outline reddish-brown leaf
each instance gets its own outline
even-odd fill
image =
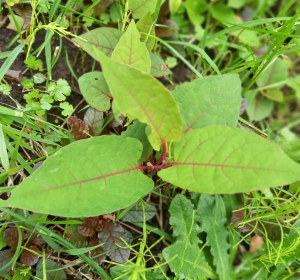
[[[262,246],[263,244],[263,238],[256,233],[251,239],[250,250],[249,248],[250,253],[254,253],[258,251]]]
[[[32,252],[25,249],[24,249],[21,255],[21,259],[20,257],[22,263],[28,266],[31,266],[35,265],[38,261],[38,255]],[[37,246],[35,245],[31,245],[27,247],[30,248],[28,249],[35,251],[35,252],[40,253],[40,252]]]
[[[95,229],[97,226],[99,219],[98,221],[98,217],[88,217],[82,224],[78,226],[78,231],[81,235],[86,236],[93,236],[95,233]]]
[[[232,222],[235,226],[235,230],[239,232],[248,232],[252,231],[256,224],[256,222],[254,221],[251,222],[246,224],[242,227],[237,226],[239,225],[235,225],[236,224],[244,220],[244,210],[242,209],[237,211],[236,211],[232,213],[231,223]]]
[[[83,131],[89,132],[89,128],[87,124],[83,121],[75,116],[70,116],[68,119],[68,123],[71,127],[71,133],[73,136],[75,140],[79,140],[86,139],[88,135]]]
[[[123,247],[126,247],[126,245],[122,240],[122,239],[126,241],[127,242],[129,242],[129,239],[125,232],[125,231],[122,226],[116,224],[110,224],[106,221],[102,224],[104,225],[100,232],[98,234],[98,238],[100,239],[100,243],[106,243],[102,246],[104,250],[104,251],[108,251],[112,249],[115,249],[107,253],[107,256],[109,256],[111,260],[120,263],[125,263],[129,257],[130,255],[130,249],[125,249],[121,248],[116,245],[117,244]]]
[[[7,228],[4,233],[4,235],[3,237],[6,244],[12,248],[17,248],[18,244],[19,233],[18,232],[17,228]],[[22,245],[24,240],[24,235],[22,233]]]
[[[106,259],[106,255],[104,254],[100,256],[97,255],[99,255],[105,252],[104,251],[102,247],[99,247],[95,249],[87,253],[86,252],[86,256],[91,256],[95,262],[97,262],[100,266],[105,259]],[[96,246],[100,244],[100,240],[98,238],[94,238],[88,245],[87,247],[92,247]],[[97,257],[94,256],[98,256],[98,257]],[[92,257],[96,257],[95,258],[94,258]]]
[[[26,238],[28,239],[30,237],[30,239],[27,244],[30,245],[34,244],[37,245],[41,245],[45,243],[45,242],[41,235],[39,235],[36,233],[34,232],[33,234],[31,231],[27,231],[26,234]],[[29,236],[31,235],[31,237]]]

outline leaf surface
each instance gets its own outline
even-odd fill
[[[181,117],[182,115],[183,129],[184,133],[191,129],[200,128],[211,125],[225,125],[235,127],[237,124],[241,103],[241,83],[238,74],[227,74],[227,75],[207,77],[195,80],[193,82],[182,85],[176,88],[172,93],[180,109]]]
[[[70,116],[68,119],[68,123],[71,127],[71,133],[73,136],[75,140],[79,140],[86,139],[88,135],[85,132],[89,133],[89,128],[87,124],[83,121],[75,116]]]
[[[135,205],[121,218],[121,220],[127,222],[143,222],[144,220],[144,214],[142,205],[139,203]],[[156,210],[154,206],[150,205],[148,206],[150,207],[145,207],[145,217],[146,221],[154,217],[156,213]]]
[[[0,268],[1,268],[7,264],[13,257],[14,255],[14,251],[10,250],[2,250],[4,251],[0,251]],[[0,269],[0,273],[5,273],[11,270],[12,268],[13,263],[12,263],[5,268],[1,270]]]
[[[203,253],[199,246],[199,239],[198,235],[200,232],[200,228],[194,218],[194,206],[191,201],[179,193],[172,202],[169,209],[171,215],[170,219],[170,223],[173,227],[173,235],[177,237],[176,242],[163,250],[163,256],[169,263],[171,270],[182,279],[201,279],[207,277],[212,279],[216,279],[216,275],[206,261]]]
[[[126,244],[121,240],[124,239],[128,244],[129,240],[129,239],[125,232],[125,231],[122,226],[116,224],[109,224],[106,222],[101,230],[98,234],[98,238],[100,239],[100,243],[106,243],[102,246],[104,250],[104,251],[108,251],[112,249],[115,249],[111,251],[106,253],[106,255],[110,257],[111,260],[120,263],[125,263],[129,257],[130,255],[130,249],[128,248],[121,248],[116,245],[117,244],[123,247],[126,247]]]
[[[129,8],[131,12],[133,18],[136,19],[142,18],[144,16],[149,12],[152,14],[155,10],[157,0],[131,0],[129,3]]]
[[[38,261],[38,255],[32,252],[25,249],[24,249],[21,255],[21,257],[20,259],[22,263],[28,266],[32,266],[36,264]],[[29,248],[30,250],[35,251],[39,253],[41,253],[36,245],[30,245]]]
[[[66,275],[63,269],[54,261],[49,259],[45,259],[46,273],[46,279],[49,280],[64,280],[66,279]],[[40,259],[37,266],[36,271],[36,277],[43,279],[43,259]]]
[[[113,99],[109,90],[109,89],[102,72],[92,72],[84,74],[80,77],[78,81],[80,89],[83,95],[86,100],[93,108],[102,110],[103,111],[108,111],[110,108],[110,101]]]
[[[1,201],[1,205],[29,209],[36,212],[50,213],[55,215],[76,217],[81,216],[95,216],[124,208],[133,203],[152,189],[153,185],[153,181],[147,177],[135,166],[142,153],[142,145],[137,139],[112,136],[101,136],[75,142],[61,149],[55,154],[48,158],[41,167],[13,190],[11,198],[5,201]]]
[[[103,27],[102,28],[98,28],[88,32],[80,36],[82,38],[86,40],[87,41],[81,40],[83,39],[77,38],[73,39],[76,43],[80,45],[84,50],[96,60],[98,60],[98,56],[96,54],[94,50],[94,46],[95,47],[106,55],[110,57],[121,36],[123,35],[123,32],[118,30],[119,29]]]
[[[86,254],[86,255],[91,257],[96,262],[100,265],[101,265],[104,260],[105,260],[106,256],[102,247],[100,246],[87,253]],[[95,238],[88,244],[88,248],[91,247],[99,246],[100,242],[101,241],[97,238]],[[98,255],[102,254],[101,256]],[[98,257],[95,257],[96,256]]]
[[[129,26],[124,34],[119,41],[112,55],[112,59],[116,61],[122,62],[126,64],[141,70],[147,73],[150,73],[151,63],[150,57],[145,43],[141,42],[140,39],[141,36],[138,31],[135,24],[133,19],[129,25]]]
[[[140,122],[148,124],[151,128],[152,132],[149,136],[149,140],[155,150],[159,150],[162,143],[165,143],[172,140],[175,142],[180,140],[181,135],[182,125],[178,107],[170,92],[158,81],[150,75],[130,66],[111,60],[104,56],[101,52],[97,51],[103,69],[104,75],[109,86],[117,106],[124,115],[130,115],[138,119]]]
[[[229,256],[228,251],[231,246],[227,243],[227,239],[229,235],[229,231],[225,229],[226,218],[226,214],[223,200],[222,200],[221,196],[217,195],[215,197],[210,195],[202,194],[199,201],[197,209],[198,218],[201,225],[201,229],[207,233],[208,244],[211,248],[211,252],[214,257],[214,263],[216,266],[217,270],[216,270],[221,280],[234,279],[235,278],[231,263],[229,261]]]
[[[140,160],[138,161],[144,161],[144,159],[149,158],[149,156],[153,153],[153,149],[150,143],[146,134],[146,129],[147,125],[143,123],[141,123],[137,120],[135,121],[134,121],[132,125],[128,127],[128,129],[124,132],[122,133],[122,137],[132,137],[138,139],[143,145],[143,152]]]
[[[69,242],[75,246],[77,248],[83,248],[87,246],[88,244],[87,238],[79,233],[80,232],[75,232],[70,238]]]
[[[226,193],[247,192],[255,190],[283,185],[294,182],[300,179],[300,166],[294,162],[275,144],[253,133],[239,129],[222,126],[211,126],[201,129],[193,130],[183,135],[182,139],[177,143],[173,144],[174,162],[165,167],[172,167],[161,170],[158,174],[162,179],[182,188],[198,192],[215,194],[218,193]]]
[[[140,19],[136,25],[137,30],[141,33],[146,33],[146,34],[142,34],[141,35],[141,42],[145,42],[146,45],[149,52],[151,52],[155,44],[155,38],[145,35],[148,34],[155,36],[155,26],[152,21],[150,12],[148,12],[144,17]]]
[[[169,68],[166,64],[160,57],[161,56],[156,55],[152,53],[150,53],[151,63],[151,69],[150,73],[151,75],[156,77],[160,77],[171,74],[172,73],[169,69]]]
[[[93,136],[97,136],[98,134],[101,130],[103,126],[105,121],[104,119],[103,112],[101,112],[91,107],[89,107],[84,116],[84,122],[88,124],[90,134]]]
[[[95,233],[95,229],[98,224],[98,217],[88,217],[82,224],[78,226],[78,231],[81,235],[86,236],[93,236]]]

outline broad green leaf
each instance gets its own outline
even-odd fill
[[[168,168],[162,170],[158,174],[162,179],[182,188],[198,192],[214,194],[223,193],[250,192],[254,190],[285,185],[300,180],[300,166],[293,161],[275,144],[259,136],[254,133],[239,129],[222,126],[210,126],[202,129],[193,130],[183,135],[182,139],[177,143],[173,143],[174,162],[167,165]]]
[[[234,23],[236,22],[235,15],[233,11],[229,6],[224,3],[220,3],[216,5],[215,5],[211,8],[212,16],[217,20],[226,24],[230,23]]]
[[[10,22],[8,26],[6,27],[9,29],[11,29],[17,31],[17,28],[15,23],[11,15],[8,16]],[[21,17],[17,15],[14,15],[15,18],[17,23],[18,24],[20,29],[23,27],[24,23],[24,19]]]
[[[169,265],[172,271],[182,279],[202,279],[206,277],[213,279],[217,278],[211,267],[208,264],[205,259],[204,253],[200,250],[198,233],[200,233],[200,228],[194,218],[195,215],[194,206],[189,199],[179,193],[172,202],[169,209],[171,215],[170,219],[170,223],[173,227],[173,235],[177,237],[177,241],[173,244],[163,250],[163,255],[166,260],[169,261]]]
[[[103,111],[108,111],[110,108],[110,100],[112,100],[113,99],[110,93],[109,89],[102,72],[92,72],[84,74],[80,77],[78,81],[80,89],[84,97],[89,104],[93,107],[97,109],[99,109]]]
[[[13,277],[12,280],[30,280],[31,278],[31,276],[28,272],[28,267],[26,266],[22,267],[22,266],[18,268]]]
[[[244,6],[248,1],[249,3],[249,0],[229,0],[228,6],[229,5],[231,7],[236,8],[240,8]]]
[[[49,157],[38,170],[37,170],[22,183],[13,190],[11,198],[5,201],[0,201],[1,206],[24,208],[37,212],[47,213],[55,215],[76,217],[83,216],[95,216],[124,208],[138,200],[142,196],[149,192],[153,186],[153,181],[147,177],[135,166],[142,153],[142,145],[137,139],[112,136],[103,136],[77,141],[61,149],[55,154]]]
[[[291,77],[287,79],[287,85],[293,89],[299,99],[300,95],[300,77],[299,75],[293,78],[291,78]]]
[[[176,142],[180,140],[182,128],[181,118],[179,112],[178,106],[169,91],[158,81],[153,77],[133,67],[111,60],[101,53],[97,51],[103,70],[104,75],[108,84],[117,106],[124,115],[130,114],[132,117],[136,118],[142,123],[148,124],[151,128],[152,132],[148,137],[150,142],[155,150],[160,150],[161,144],[170,141]]]
[[[217,269],[216,270],[221,280],[234,279],[235,278],[231,263],[229,261],[229,256],[228,251],[231,247],[229,243],[227,243],[227,239],[229,236],[229,231],[225,227],[226,219],[226,215],[224,203],[220,195],[216,195],[215,197],[210,195],[202,194],[199,201],[197,209],[197,213],[201,224],[201,229],[207,233],[208,244],[211,248],[211,253],[214,258],[214,263]]]
[[[141,33],[145,33],[155,36],[155,26],[151,18],[151,15],[149,11],[144,17],[140,19],[136,25],[137,30]],[[150,53],[153,48],[155,44],[155,38],[149,36],[144,34],[141,34],[141,42],[145,42],[148,50]]]
[[[173,15],[175,15],[179,8],[181,4],[182,0],[169,0],[169,3],[171,4],[169,4],[172,16]]]
[[[124,34],[119,41],[119,42],[115,48],[112,55],[112,59],[116,61],[122,62],[129,65],[141,70],[147,73],[150,73],[151,63],[150,57],[145,43],[141,42],[140,39],[141,36],[138,31],[133,20],[132,20],[128,28]]]
[[[277,58],[276,61],[269,65],[260,75],[257,79],[256,83],[257,83],[258,87],[268,86],[270,85],[280,83],[276,86],[272,86],[272,88],[279,88],[283,87],[284,83],[287,79],[288,73],[288,68],[287,64],[283,59]]]
[[[252,94],[256,92],[252,91],[248,91],[245,96],[245,97],[247,101],[247,108],[246,110],[249,117],[250,121],[258,121],[263,119],[267,117],[272,111],[274,107],[274,103],[272,100],[268,99],[263,96],[259,94],[255,96],[256,95]]]
[[[190,83],[184,84],[176,88],[172,93],[180,109],[181,117],[182,115],[183,129],[184,133],[191,129],[200,128],[211,125],[225,125],[235,127],[237,124],[241,103],[241,83],[238,74],[229,74],[227,75],[206,77],[195,80]]]
[[[129,5],[129,9],[131,12],[133,18],[135,19],[139,19],[146,15],[149,11],[152,14],[155,10],[157,0],[130,0]]]
[[[292,132],[287,128],[285,128],[280,131],[280,135],[278,135],[275,139],[275,143],[277,143],[290,158],[297,162],[299,162],[300,158],[300,141],[298,137]]]
[[[44,269],[44,264],[45,266],[45,270],[46,278],[48,280],[63,280],[67,279],[66,275],[63,269],[54,261],[49,259],[45,259],[45,264],[43,262],[44,262],[43,259],[40,259],[37,265],[36,272],[36,277],[38,277],[40,279],[44,279],[43,275]]]
[[[263,91],[260,93],[269,99],[279,102],[281,102],[281,104],[284,100],[283,92],[279,89],[276,89],[273,88],[269,89],[265,90],[267,91]]]
[[[137,120],[135,121],[134,121],[132,125],[128,127],[128,129],[124,132],[122,134],[123,137],[130,137],[138,139],[143,145],[143,150],[140,161],[143,161],[148,158],[153,153],[153,149],[150,143],[146,134],[146,129],[147,125],[143,123],[141,123]]]
[[[122,21],[122,15],[123,15],[125,11],[124,12],[124,7],[119,3],[116,2],[114,3],[110,6],[110,17],[113,22],[117,22],[119,21],[117,20]]]
[[[198,26],[203,23],[204,19],[205,19],[204,15],[200,15],[207,9],[207,6],[204,0],[187,0],[186,3],[186,7],[188,15],[190,19],[194,26]]]
[[[258,46],[259,46],[260,42],[256,32],[249,30],[236,30],[230,33],[230,34],[239,38],[237,39],[242,43],[247,45],[251,47]],[[246,56],[249,56],[249,54],[247,51]]]
[[[171,74],[172,73],[169,69],[165,62],[161,59],[159,55],[156,55],[152,53],[150,53],[151,63],[151,69],[150,73],[151,75],[156,77],[160,77]]]
[[[73,39],[76,43],[80,45],[84,50],[96,60],[98,60],[98,57],[94,50],[94,46],[95,47],[106,55],[110,57],[121,36],[123,35],[123,32],[118,30],[119,29],[112,28],[108,28],[104,27],[102,28],[98,28],[88,32],[80,36],[80,37],[84,39],[84,40],[77,38]]]

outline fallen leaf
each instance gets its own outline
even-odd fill
[[[235,211],[232,214],[232,216],[231,221],[233,225],[234,225],[244,220],[244,211],[242,208],[241,210]],[[239,232],[248,232],[252,231],[256,224],[256,222],[254,221],[251,222],[246,224],[242,227],[237,226],[236,228],[235,226],[235,230]]]
[[[251,253],[255,253],[256,252],[262,247],[263,243],[263,238],[256,233],[251,239],[249,252]]]
[[[105,256],[104,251],[102,247],[99,247],[93,250],[88,253],[86,253],[86,256],[93,258],[93,260],[99,264],[100,266],[105,259],[106,259],[106,254]],[[100,240],[98,238],[94,238],[88,245],[87,247],[92,247],[96,246],[100,244]],[[100,254],[104,254],[103,255],[99,256]],[[96,256],[98,256],[99,257],[94,258]]]
[[[89,128],[87,124],[83,121],[75,116],[70,116],[68,119],[68,123],[71,127],[71,134],[73,135],[74,139],[78,141],[79,140],[86,139],[88,135],[83,131],[89,132]]]
[[[21,82],[23,78],[23,75],[21,70],[8,70],[5,75],[6,76],[16,79],[16,80]]]
[[[23,24],[22,30],[25,30],[30,23],[31,21],[32,9],[30,4],[17,4],[12,7],[13,11],[19,15],[24,21],[24,26]]]

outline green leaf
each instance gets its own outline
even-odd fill
[[[300,76],[297,76],[293,78],[288,78],[287,81],[287,85],[293,89],[299,99],[300,95]]]
[[[65,252],[71,255],[75,255],[84,254],[89,252],[93,250],[102,246],[104,244],[100,244],[98,245],[86,248],[69,249],[62,251]],[[85,247],[87,245],[86,243]]]
[[[280,131],[280,135],[278,135],[275,139],[275,143],[277,143],[290,158],[297,162],[299,162],[300,158],[300,141],[298,137],[287,128],[285,128]]]
[[[189,199],[179,193],[172,202],[169,209],[171,215],[170,219],[170,223],[173,227],[173,235],[177,237],[177,241],[173,244],[163,250],[163,255],[166,260],[169,261],[169,265],[172,271],[182,279],[201,279],[208,277],[212,279],[216,279],[216,276],[211,267],[207,263],[203,253],[199,246],[199,239],[198,235],[200,232],[200,228],[194,219],[194,206]]]
[[[254,133],[239,129],[222,126],[211,126],[201,129],[196,129],[184,134],[180,142],[173,144],[174,161],[166,166],[171,168],[164,169],[158,173],[161,178],[179,187],[193,191],[212,194],[223,193],[250,192],[254,190],[285,185],[300,180],[300,166],[293,161],[275,144],[261,137]]]
[[[46,279],[49,280],[64,280],[66,279],[66,275],[63,269],[54,261],[49,259],[45,259]],[[36,277],[40,279],[44,279],[43,272],[43,265],[44,267],[43,259],[40,259],[37,265],[36,272]]]
[[[22,268],[22,266],[18,268],[13,277],[12,280],[30,280],[31,278],[31,276],[28,272],[28,267],[24,266]]]
[[[149,11],[144,17],[140,19],[136,25],[137,30],[141,33],[145,33],[155,36],[155,26],[151,18],[151,14]],[[150,53],[153,48],[155,44],[155,38],[149,36],[144,34],[141,34],[141,42],[145,42],[148,50]]]
[[[17,28],[15,23],[11,15],[8,16],[10,22],[8,26],[6,27],[9,29],[11,29],[17,31]],[[17,15],[14,15],[15,18],[17,23],[18,24],[20,28],[22,28],[24,24],[24,19],[21,17]]]
[[[279,89],[277,89],[271,88],[273,89],[268,89],[265,91],[260,92],[263,94],[261,95],[263,95],[269,99],[279,102],[281,102],[281,104],[284,100],[283,92]]]
[[[76,43],[80,45],[84,50],[96,60],[98,60],[98,56],[94,50],[94,46],[95,47],[106,55],[110,57],[121,36],[123,35],[123,32],[118,30],[119,29],[112,28],[108,28],[104,27],[102,28],[98,28],[88,32],[80,36],[82,38],[86,40],[87,41],[81,40],[83,39],[77,38],[73,39]]]
[[[117,2],[113,3],[110,7],[110,17],[113,22],[117,22],[122,20],[122,15],[123,15],[125,11],[124,12],[124,7],[119,3],[115,3]]]
[[[284,83],[283,82],[287,80],[288,72],[288,68],[287,64],[283,59],[277,58],[276,61],[269,65],[259,76],[256,81],[258,87],[261,87],[270,85],[280,83],[280,84],[276,86],[272,86],[273,89],[276,88],[278,89],[283,87]]]
[[[68,116],[72,114],[73,110],[73,105],[71,105],[67,102],[62,102],[62,104],[61,102],[59,106],[62,110],[63,108],[62,115],[64,116]]]
[[[121,218],[122,221],[127,222],[143,222],[144,220],[144,212],[141,203],[139,203],[135,205]],[[156,213],[156,210],[154,206],[150,205],[145,207],[145,217],[146,221],[154,217]]]
[[[93,107],[97,109],[99,109],[103,111],[108,111],[110,108],[110,101],[113,99],[109,90],[109,89],[102,72],[89,72],[91,73],[87,73],[80,77],[78,81],[80,89],[84,97],[89,104]]]
[[[34,85],[33,81],[32,81],[28,79],[29,80],[25,80],[22,84],[23,85],[25,89],[29,89],[33,87]]]
[[[153,149],[150,143],[146,134],[146,129],[147,125],[143,123],[141,123],[137,120],[135,121],[134,121],[132,125],[128,127],[128,129],[124,132],[122,134],[123,137],[130,137],[138,139],[143,145],[143,152],[139,161],[141,161],[141,162],[148,158],[153,153]]]
[[[263,119],[270,115],[272,111],[274,106],[274,102],[272,100],[268,99],[263,96],[259,94],[255,96],[255,91],[248,91],[245,96],[245,97],[247,101],[247,108],[246,110],[250,120],[250,122],[254,120],[254,121],[258,121]]]
[[[40,73],[36,73],[35,75],[34,73],[33,79],[35,84],[40,84],[46,81],[47,78],[46,78],[44,74]]]
[[[172,73],[169,69],[165,62],[160,58],[161,57],[152,53],[150,53],[151,65],[151,69],[150,73],[151,75],[156,77],[160,77],[171,74]]]
[[[207,10],[207,6],[204,0],[187,0],[186,5],[187,12],[190,19],[194,26],[198,26],[203,23],[204,19],[205,19],[204,15],[200,15]]]
[[[237,9],[243,7],[247,2],[247,0],[229,0],[229,3],[228,4],[230,7],[237,8]]]
[[[53,82],[49,83],[49,85],[47,89],[49,91],[51,96],[54,96],[55,100],[60,101],[64,101],[66,98],[66,96],[69,96],[71,92],[71,89],[67,81],[63,79],[59,79],[56,84]]]
[[[216,5],[215,5],[211,8],[212,16],[216,19],[226,24],[229,23],[234,23],[236,22],[235,15],[232,9],[224,3],[220,3]]]
[[[129,9],[131,12],[133,18],[135,19],[139,19],[146,15],[149,11],[152,14],[155,10],[157,0],[130,0],[129,5]]]
[[[142,196],[147,194],[153,188],[153,181],[142,173],[135,165],[141,156],[142,144],[136,139],[113,136],[103,136],[77,141],[61,149],[55,154],[49,157],[38,170],[37,170],[22,183],[13,190],[11,198],[5,201],[0,201],[0,205],[29,209],[36,212],[49,213],[54,215],[74,217],[85,216],[94,216],[115,211],[119,209],[124,208],[138,200]]]
[[[40,98],[39,90],[36,89],[28,93],[23,96],[27,101],[28,103],[28,100],[38,98]]]
[[[230,34],[237,37],[240,42],[245,44],[251,47],[258,46],[260,45],[260,41],[258,37],[256,32],[249,30],[236,30],[230,33]],[[247,54],[246,52],[246,56],[249,56],[248,52]]]
[[[182,0],[169,0],[169,3],[171,4],[169,4],[171,12],[171,15],[174,16],[177,12],[181,4]]]
[[[104,119],[103,112],[101,112],[91,107],[89,107],[84,116],[84,122],[88,125],[89,129],[89,133],[93,136],[97,136],[98,134],[101,130],[103,126],[105,121]]]
[[[109,86],[117,106],[124,115],[130,115],[136,118],[142,123],[148,124],[151,128],[152,132],[148,138],[154,149],[159,150],[162,143],[165,144],[169,141],[179,141],[181,135],[182,125],[178,107],[170,92],[158,81],[153,77],[133,67],[111,60],[104,56],[101,52],[97,51],[103,70],[104,75]]]
[[[210,125],[225,125],[235,127],[237,124],[241,102],[241,85],[239,77],[237,74],[229,74],[227,75],[206,77],[195,80],[193,82],[182,85],[176,88],[172,93],[179,107],[182,118],[183,128],[184,133],[191,129],[201,128]]]
[[[221,280],[234,279],[235,278],[232,266],[229,260],[229,256],[228,251],[231,247],[229,243],[227,243],[227,239],[229,235],[229,231],[225,227],[226,219],[226,215],[224,203],[220,195],[216,195],[215,197],[210,195],[202,194],[197,208],[198,218],[201,225],[201,229],[207,233],[208,244],[211,248],[211,252],[214,257],[214,263],[217,268],[217,272]]]
[[[2,94],[5,95],[9,95],[11,93],[12,87],[6,84],[2,84],[1,86],[0,84],[0,92],[4,93]]]
[[[36,58],[32,56],[30,57],[32,58],[24,61],[27,66],[28,67],[33,69],[34,70],[44,71],[43,70],[43,63],[41,59],[36,60]]]
[[[147,73],[150,73],[151,63],[150,57],[145,43],[140,41],[140,35],[135,25],[135,22],[132,20],[123,36],[122,36],[114,50],[112,55],[112,59],[116,61],[122,62],[129,65],[141,70]]]

